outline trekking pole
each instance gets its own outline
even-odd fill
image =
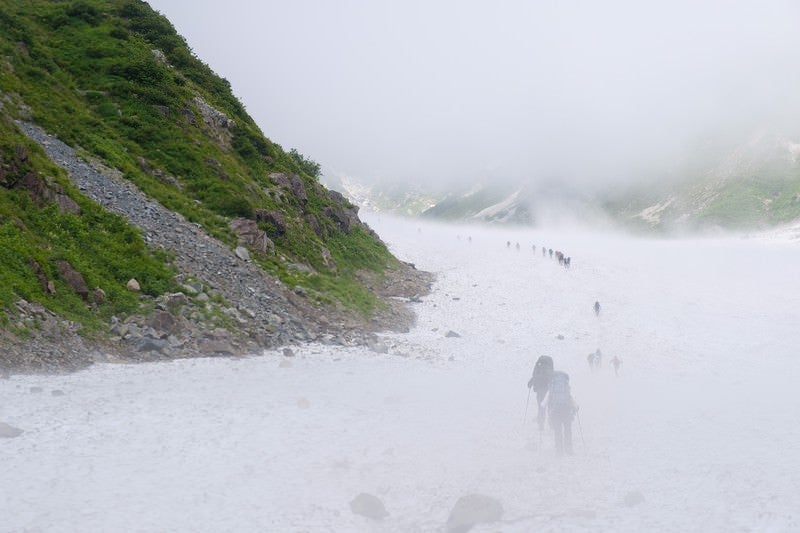
[[[529,386],[529,393],[527,397],[524,416],[523,421],[523,425],[525,425],[526,424],[528,407],[531,393],[531,389]]]
[[[583,435],[582,426],[580,420],[579,411],[576,411],[576,418],[578,423],[579,429],[580,434],[583,447],[586,448],[585,440]]]

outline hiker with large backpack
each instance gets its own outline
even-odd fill
[[[528,388],[536,392],[537,402],[538,407],[537,414],[537,421],[540,432],[543,430],[545,421],[545,411],[542,403],[548,391],[553,370],[553,361],[551,357],[543,355],[537,359],[532,376],[528,382]]]
[[[545,402],[550,423],[555,433],[555,446],[557,455],[573,454],[572,441],[572,421],[578,409],[572,397],[568,373],[561,371],[554,371],[552,374]]]

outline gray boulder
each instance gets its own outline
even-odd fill
[[[57,267],[62,278],[73,290],[77,294],[83,299],[86,300],[89,293],[88,287],[81,273],[74,269],[68,261],[64,260],[59,260],[57,263]]]
[[[450,514],[446,524],[446,529],[447,533],[465,533],[478,524],[486,524],[496,522],[502,518],[504,511],[501,503],[497,500],[488,496],[477,494],[470,494],[461,497],[456,503]]]
[[[15,427],[14,427],[0,421],[0,438],[13,438],[17,437],[23,433],[24,431]]]
[[[153,314],[151,318],[148,320],[147,325],[157,331],[169,335],[175,331],[177,324],[176,320],[170,312],[160,311]]]
[[[374,495],[366,493],[361,493],[354,498],[350,503],[350,508],[353,513],[375,520],[381,520],[389,515],[382,501]]]
[[[264,231],[258,228],[257,222],[253,220],[242,218],[236,218],[229,223],[229,227],[237,236],[239,246],[243,246],[256,251],[264,253],[270,253],[274,252],[274,244]]]
[[[268,224],[272,229],[274,235],[284,235],[287,230],[287,224],[284,215],[279,211],[262,209],[258,209],[254,211],[255,220],[258,222],[262,222]]]
[[[645,502],[645,498],[643,494],[639,491],[629,491],[625,496],[622,504],[626,507],[632,507],[640,504]]]
[[[249,253],[246,248],[241,246],[237,246],[234,251],[235,255],[240,259],[244,261],[249,261],[250,257]]]

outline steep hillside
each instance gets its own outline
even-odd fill
[[[764,130],[755,133],[750,138],[716,160],[686,174],[681,181],[671,181],[646,188],[634,187],[610,199],[605,207],[623,224],[634,227],[664,231],[689,231],[717,228],[738,230],[766,228],[787,223],[800,218],[800,144],[788,136]]]
[[[42,354],[64,347],[64,337],[74,338],[71,355],[87,352],[85,342],[98,342],[104,351],[120,349],[150,356],[187,355],[205,345],[207,353],[232,353],[259,346],[337,335],[360,328],[374,316],[392,314],[379,292],[389,279],[415,276],[409,268],[395,260],[374,233],[358,219],[357,209],[340,195],[327,190],[318,182],[319,164],[293,150],[288,153],[265,137],[228,86],[195,56],[167,20],[140,0],[83,1],[5,0],[0,6],[0,238],[3,267],[0,277],[0,323],[3,341],[19,354],[36,344],[28,361],[6,359],[6,366],[47,367]],[[247,286],[242,290],[263,295],[246,306],[223,279],[227,274]],[[165,312],[183,328],[183,333],[149,323],[156,312]],[[190,255],[189,240],[159,238],[171,232],[197,236],[198,249],[220,251]],[[200,338],[204,329],[217,330],[215,336]],[[231,272],[216,265],[236,263]],[[186,298],[171,298],[179,290]],[[61,168],[47,160],[46,151]],[[54,357],[62,364],[69,356]],[[135,278],[140,288],[127,284]],[[61,336],[59,331],[81,334]]]

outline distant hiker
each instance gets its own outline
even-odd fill
[[[591,371],[593,372],[600,369],[602,365],[602,353],[599,348],[596,351],[588,354],[587,357],[587,361],[589,365]]]
[[[532,252],[535,253],[536,251],[536,246],[534,243],[532,246]]]
[[[515,246],[517,251],[521,250],[520,249],[520,244],[517,242]]]
[[[553,251],[552,249],[548,249],[549,255],[549,256],[552,260],[553,255]]]
[[[555,432],[555,446],[557,455],[573,454],[571,424],[577,410],[577,406],[572,398],[568,373],[561,371],[553,371],[545,402],[550,423]]]
[[[546,248],[544,247],[542,247],[542,255],[543,257],[546,256]]]
[[[543,430],[545,421],[545,412],[542,403],[548,391],[553,371],[553,361],[551,357],[543,355],[537,359],[532,376],[528,382],[528,389],[532,388],[536,395],[538,408],[537,411],[537,421],[540,432]]]
[[[507,241],[507,248],[510,248],[511,244],[511,242],[509,241]]]
[[[567,257],[564,262],[565,268],[569,269],[571,265],[571,257]]]
[[[594,304],[594,311],[597,317],[599,315],[601,308],[601,307],[598,300]]]
[[[622,362],[615,354],[611,361],[613,365],[615,371],[615,375],[618,376],[619,367],[621,366]]]

